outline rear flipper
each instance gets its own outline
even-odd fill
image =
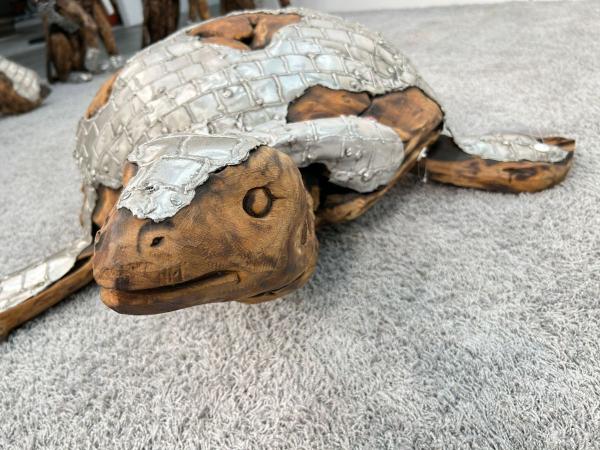
[[[425,172],[427,179],[452,185],[493,191],[514,192],[534,192],[549,188],[561,182],[571,167],[576,141],[560,137],[536,138],[523,135],[492,135],[476,139],[455,139],[443,135],[428,151],[420,166],[420,173]]]

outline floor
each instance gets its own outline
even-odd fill
[[[530,3],[358,13],[346,16],[379,30],[410,56],[442,100],[457,134],[515,130],[574,137],[577,141],[576,163],[564,183],[543,193],[518,195],[495,194],[426,183],[411,177],[402,182],[365,216],[351,223],[321,231],[319,266],[309,285],[281,300],[260,305],[218,304],[147,317],[120,316],[103,306],[93,284],[14,332],[0,348],[0,448],[520,448],[596,448],[600,421],[600,211],[600,103],[600,4],[596,2]],[[71,158],[77,121],[102,81],[101,77],[86,85],[57,85],[43,107],[25,116],[0,119],[0,274],[7,273],[61,247],[76,235],[80,201],[79,176]]]

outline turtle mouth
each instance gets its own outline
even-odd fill
[[[191,306],[222,301],[221,297],[241,282],[239,273],[235,271],[214,271],[180,283],[152,288],[130,290],[101,287],[100,295],[103,302],[112,309],[120,313],[129,314],[154,314],[171,311]]]
[[[128,290],[128,292],[135,292],[141,294],[154,294],[162,292],[173,292],[191,287],[200,287],[198,286],[206,287],[239,282],[239,277],[238,272],[232,271],[213,271],[189,280],[169,285],[152,288]]]

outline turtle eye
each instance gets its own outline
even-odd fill
[[[252,217],[261,218],[266,216],[271,210],[273,202],[273,197],[269,189],[265,187],[257,187],[248,191],[245,196],[243,202],[243,207],[246,213]]]

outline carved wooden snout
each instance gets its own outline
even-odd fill
[[[316,264],[318,249],[311,200],[303,184],[299,170],[288,156],[271,148],[261,147],[251,153],[247,161],[211,175],[206,183],[198,187],[192,203],[161,223],[134,217],[127,208],[115,209],[96,237],[93,262],[95,279],[101,287],[101,298],[106,305],[119,312],[133,314],[150,314],[170,311],[195,305],[223,301],[257,302],[273,299],[301,286],[310,278]]]

